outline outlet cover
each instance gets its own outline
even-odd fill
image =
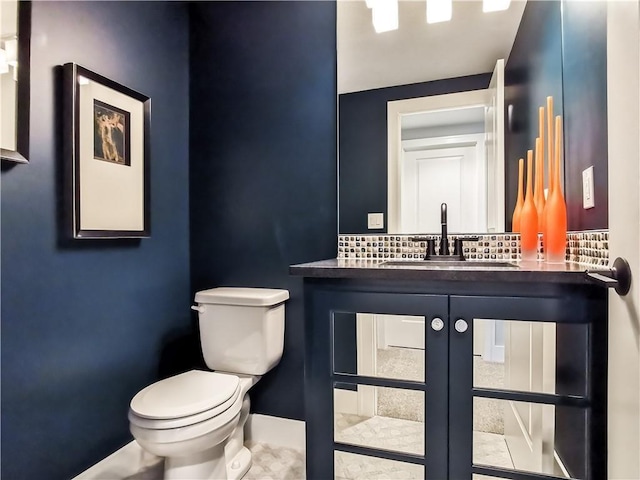
[[[593,166],[591,166],[582,172],[583,194],[583,208],[586,209],[595,208],[594,189],[594,178],[593,174],[594,170]]]
[[[384,227],[384,214],[382,213],[369,213],[368,216],[368,229],[383,229]]]

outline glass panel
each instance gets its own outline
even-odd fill
[[[336,442],[405,453],[424,455],[425,424],[424,419],[425,406],[424,399],[424,392],[393,388],[358,385],[353,389],[343,388],[348,386],[339,385],[340,388],[334,388],[334,438]]]
[[[333,367],[335,373],[417,381],[425,382],[425,317],[352,313],[348,312],[333,312],[333,319]]]
[[[531,322],[507,320],[474,319],[474,387],[502,389],[531,392],[552,393],[583,396],[587,393],[588,339],[588,326],[579,324],[558,324],[546,322]]]
[[[514,401],[480,398],[473,398],[473,464],[569,477],[569,471],[575,478],[584,478],[584,467],[587,454],[585,445],[586,433],[586,412],[581,409]],[[573,425],[573,428],[562,428],[563,425]],[[473,478],[484,478],[475,474]]]
[[[349,453],[338,451],[334,452],[335,480],[387,480],[394,479],[421,480],[425,478],[425,470],[423,465],[419,465],[391,460]]]

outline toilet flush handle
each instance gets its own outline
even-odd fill
[[[191,308],[192,310],[196,311],[201,314],[204,313],[205,309],[206,308],[202,305],[192,305]]]

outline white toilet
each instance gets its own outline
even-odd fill
[[[130,430],[137,442],[148,452],[165,458],[165,479],[177,480],[196,479],[241,479],[251,466],[251,454],[244,444],[244,425],[249,414],[249,400],[247,392],[263,375],[277,364],[282,356],[284,341],[284,302],[290,297],[287,290],[256,288],[234,288],[222,287],[196,292],[194,310],[198,311],[202,351],[207,366],[216,372],[194,370],[159,381],[143,389],[132,399],[129,412]]]

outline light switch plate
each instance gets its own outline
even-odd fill
[[[368,216],[368,229],[383,229],[384,227],[384,214],[382,213],[369,213]]]
[[[583,208],[586,209],[595,208],[594,189],[594,178],[593,174],[594,170],[593,166],[591,166],[582,172],[583,194]]]

